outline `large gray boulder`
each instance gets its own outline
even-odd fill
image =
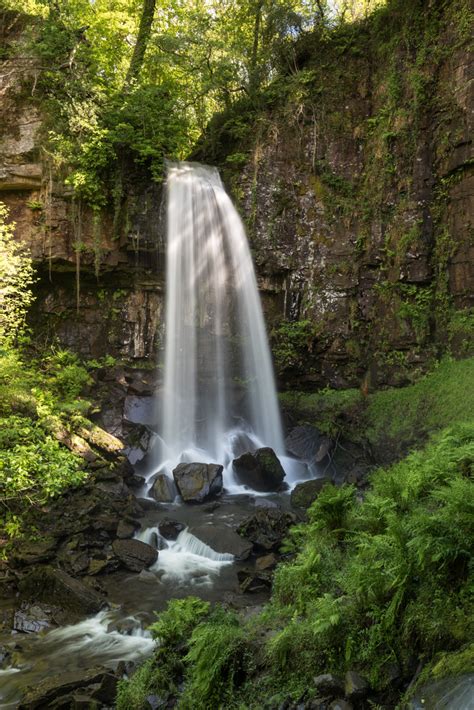
[[[158,559],[158,552],[155,548],[141,541],[133,539],[116,539],[112,544],[112,548],[115,555],[126,568],[133,572],[140,572],[145,568],[149,567]]]
[[[284,469],[274,451],[268,447],[258,449],[255,453],[247,452],[233,461],[233,468],[239,482],[261,492],[277,491],[281,488],[285,475]]]
[[[331,446],[331,440],[320,432],[314,427],[310,425],[300,425],[291,430],[285,441],[285,446],[288,452],[294,456],[305,461],[318,463],[324,460],[328,453]]]
[[[216,464],[194,463],[181,463],[173,471],[173,477],[179,492],[182,497],[184,502],[193,503],[201,503],[210,499],[218,495],[222,492],[223,482],[222,476],[223,466]]]

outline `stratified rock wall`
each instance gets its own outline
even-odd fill
[[[468,42],[469,11],[466,0],[449,3],[407,4],[392,1],[393,11],[326,40],[312,35],[301,39],[294,49],[296,72],[278,80],[254,105],[247,101],[212,122],[199,158],[218,164],[247,224],[281,384],[314,387],[401,383],[447,348],[462,355],[467,348],[466,321],[454,312],[473,305],[474,281],[472,140],[473,68]],[[161,190],[145,174],[125,196],[118,225],[112,209],[97,216],[74,202],[69,188],[51,168],[42,146],[42,107],[35,93],[35,80],[40,69],[24,50],[22,38],[26,20],[3,14],[3,37],[9,48],[0,71],[0,198],[7,203],[19,237],[30,248],[41,275],[34,318],[39,337],[55,338],[88,358],[109,354],[130,360],[154,359],[159,348],[163,321],[164,250]]]

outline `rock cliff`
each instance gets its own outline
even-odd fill
[[[328,38],[315,33],[302,38],[293,48],[295,72],[280,77],[255,100],[245,100],[212,121],[198,157],[219,165],[247,225],[282,385],[341,386],[401,383],[447,348],[462,354],[467,351],[470,328],[466,309],[473,305],[474,281],[472,140],[473,84],[466,2],[402,8],[400,2],[364,23],[346,28]],[[59,171],[52,168],[42,145],[44,108],[34,89],[42,68],[26,52],[23,38],[29,19],[2,13],[3,52],[0,73],[0,197],[9,207],[20,240],[30,247],[40,274],[34,320],[39,338],[55,338],[88,358],[108,354],[127,360],[154,358],[160,345],[163,319],[164,255],[161,190],[143,171],[128,189],[120,209],[94,214],[75,202]]]

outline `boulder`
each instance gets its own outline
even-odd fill
[[[160,521],[158,525],[159,531],[161,536],[168,540],[176,540],[180,532],[185,529],[186,526],[182,523],[177,521],[165,518]]]
[[[126,568],[133,572],[140,572],[145,568],[149,567],[158,559],[158,551],[151,546],[143,542],[133,539],[129,540],[117,539],[112,544],[112,548],[115,555]]]
[[[28,541],[22,540],[16,543],[13,550],[10,555],[10,564],[20,567],[50,560],[54,557],[58,544],[58,540],[52,536],[44,536],[40,539],[35,541]]]
[[[243,522],[237,530],[238,534],[250,540],[257,551],[269,551],[278,549],[290,526],[296,522],[296,518],[293,514],[283,512],[279,509],[267,508],[258,510]]]
[[[276,491],[280,489],[284,479],[285,473],[281,464],[274,451],[268,447],[258,449],[255,453],[248,452],[233,460],[233,469],[240,483],[262,492]]]
[[[331,443],[330,439],[322,434],[314,427],[310,425],[301,425],[292,429],[285,441],[285,446],[288,452],[299,459],[309,462],[310,461],[320,462],[324,459],[330,449]]]
[[[344,683],[341,678],[332,674],[328,673],[315,677],[313,682],[318,693],[332,697],[344,696]]]
[[[165,474],[158,474],[154,480],[148,494],[158,502],[173,502],[177,494],[177,489],[172,479]]]
[[[194,503],[200,503],[216,496],[222,492],[223,483],[222,478],[223,466],[216,464],[194,463],[181,463],[173,471],[173,477],[179,492],[185,502]]]
[[[55,568],[41,566],[34,569],[20,581],[19,588],[22,595],[35,601],[49,602],[53,600],[56,605],[80,615],[96,614],[107,604],[102,596],[97,592],[78,580],[71,577],[63,571]]]
[[[116,533],[117,537],[121,539],[127,539],[132,538],[136,530],[140,527],[139,523],[128,521],[130,520],[121,520],[118,525]]]
[[[356,672],[350,670],[345,673],[345,696],[350,700],[357,700],[363,698],[368,694],[370,687],[367,680]]]
[[[249,557],[252,551],[252,543],[245,539],[230,528],[226,526],[217,527],[214,525],[203,525],[189,529],[189,532],[214,550],[219,553],[228,553],[233,555],[238,560],[243,560]]]
[[[52,676],[40,682],[34,687],[28,689],[24,695],[19,706],[19,710],[33,710],[52,707],[76,707],[74,701],[75,695],[74,691],[81,691],[78,695],[96,699],[104,703],[113,704],[118,679],[110,671],[100,668],[87,669],[79,671],[67,672]],[[95,707],[92,703],[87,707]],[[71,700],[70,704],[66,704]]]
[[[301,508],[307,509],[316,500],[324,485],[332,481],[326,477],[319,478],[310,480],[297,484],[291,493],[290,500],[292,507]]]

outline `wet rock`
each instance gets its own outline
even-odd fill
[[[353,710],[353,706],[351,703],[346,700],[342,698],[338,699],[337,699],[330,703],[328,710]]]
[[[258,557],[255,563],[255,567],[257,571],[267,571],[272,569],[277,565],[278,560],[275,554],[271,553],[270,554]]]
[[[176,486],[171,478],[165,474],[159,474],[155,479],[148,493],[148,495],[152,496],[156,501],[165,503],[169,502],[173,502],[177,494],[177,490]]]
[[[22,604],[21,608],[16,611],[14,615],[13,626],[13,630],[23,633],[36,633],[50,627],[51,608],[43,608],[37,604],[33,605]]]
[[[247,452],[233,461],[233,468],[239,482],[252,488],[255,490],[264,492],[271,491],[276,491],[280,489],[284,479],[285,473],[278,458],[275,453],[271,448],[265,447],[259,449],[254,453]]]
[[[160,534],[167,540],[176,540],[180,532],[185,529],[186,526],[182,523],[171,519],[166,518],[160,521],[158,526]]]
[[[123,540],[117,539],[112,543],[112,548],[115,555],[126,568],[133,572],[140,572],[145,568],[149,567],[158,559],[158,551],[149,545],[138,540]]]
[[[256,572],[255,570],[247,569],[237,571],[240,590],[244,593],[254,593],[268,591],[271,587],[271,576],[269,573],[261,572]]]
[[[313,682],[315,687],[320,694],[330,696],[344,696],[344,683],[342,679],[332,674],[328,673],[329,674],[323,674],[315,677]]]
[[[52,676],[40,682],[37,686],[26,691],[19,706],[19,710],[32,710],[59,707],[75,707],[70,701],[71,695],[75,690],[83,690],[79,695],[86,695],[102,702],[113,703],[118,678],[104,668],[93,668],[93,669],[70,672],[64,672],[59,675]]]
[[[356,672],[350,670],[345,673],[345,696],[350,700],[363,698],[368,694],[370,687],[367,680]]]
[[[222,492],[222,478],[223,466],[216,464],[194,463],[181,463],[173,471],[173,476],[179,492],[185,502],[196,503],[200,503],[216,496]]]
[[[290,526],[295,523],[296,518],[293,514],[283,512],[278,509],[269,508],[258,510],[243,522],[237,530],[238,534],[250,540],[257,551],[261,550],[266,551],[277,550],[287,533]]]
[[[137,489],[142,487],[145,483],[145,478],[142,476],[135,474],[134,474],[127,479],[127,484],[130,488]]]
[[[35,568],[19,582],[19,588],[22,595],[35,600],[49,602],[54,598],[54,603],[63,608],[80,615],[95,614],[105,606],[106,602],[100,594],[80,581],[70,576],[63,571],[55,568],[42,566]]]
[[[133,522],[126,520],[121,520],[118,525],[117,529],[116,534],[119,539],[127,539],[132,538],[136,530],[140,527],[139,523]]]
[[[58,544],[58,540],[54,537],[45,536],[41,540],[29,542],[23,541],[18,542],[14,550],[10,556],[10,564],[20,567],[50,560],[54,557]]]
[[[327,437],[323,435],[314,427],[310,425],[302,425],[292,429],[285,441],[285,446],[288,452],[294,456],[305,461],[322,461],[328,453],[331,442]]]
[[[215,525],[202,525],[190,529],[190,532],[203,542],[214,550],[219,553],[228,553],[234,555],[237,560],[243,560],[249,557],[252,550],[252,543],[245,539],[230,528],[225,526],[216,527]]]
[[[156,501],[152,499],[144,498],[139,498],[138,497],[137,502],[142,510],[144,511],[159,510],[160,508],[160,504]]]
[[[0,646],[0,669],[4,669],[10,665],[11,661],[11,650],[5,646],[1,645]]]
[[[119,562],[115,555],[102,553],[104,554],[93,557],[90,561],[87,573],[88,575],[95,576],[99,574],[115,572],[119,567]]]
[[[326,477],[314,479],[297,484],[291,493],[290,498],[290,502],[293,507],[307,509],[315,501],[325,484],[332,483],[330,479]]]

